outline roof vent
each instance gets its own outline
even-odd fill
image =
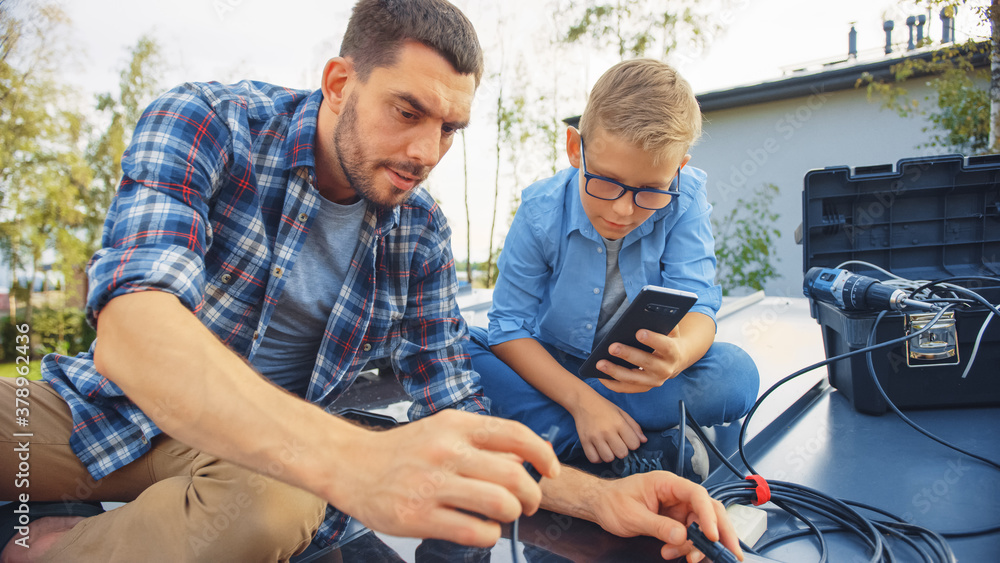
[[[947,6],[941,10],[940,15],[942,23],[942,43],[944,44],[952,42],[955,40],[955,19],[954,21],[955,10],[954,6]]]

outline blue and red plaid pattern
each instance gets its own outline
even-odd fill
[[[314,139],[322,92],[294,91],[254,81],[231,85],[187,83],[158,98],[143,114],[122,163],[124,176],[106,220],[102,245],[89,264],[88,320],[96,326],[101,309],[114,297],[132,292],[158,290],[173,294],[232,350],[252,361],[285,283],[283,273],[292,268],[318,210],[320,197],[314,188]],[[327,325],[305,398],[326,408],[348,388],[369,359],[390,356],[399,378],[414,401],[409,418],[417,419],[447,407],[486,413],[489,408],[465,349],[467,330],[454,300],[457,284],[447,222],[429,194],[419,187],[405,204],[388,210],[369,204],[351,268]],[[113,384],[95,370],[92,350],[74,357],[50,355],[43,360],[43,376],[66,400],[75,418],[71,446],[96,480],[142,456],[160,429]],[[347,518],[332,509],[317,538],[323,543],[336,541]]]

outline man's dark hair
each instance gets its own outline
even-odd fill
[[[448,61],[458,73],[474,75],[477,88],[484,68],[482,49],[472,24],[460,10],[445,0],[360,0],[355,6],[341,46],[340,57],[350,57],[362,81],[366,81],[374,68],[392,66],[403,43],[408,40],[417,41],[433,49]]]

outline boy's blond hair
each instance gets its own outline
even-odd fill
[[[672,66],[652,59],[637,59],[620,63],[612,67],[601,76],[595,85],[580,120],[580,131],[584,139],[591,138],[601,129],[656,156],[656,161],[665,156],[684,155],[702,134],[702,119],[700,108],[690,85]]]

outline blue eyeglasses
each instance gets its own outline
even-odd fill
[[[583,174],[585,179],[585,190],[587,194],[598,199],[609,201],[617,200],[628,192],[632,192],[634,204],[641,208],[649,210],[656,210],[664,208],[672,201],[673,197],[681,195],[679,182],[681,177],[679,168],[671,187],[667,189],[648,188],[628,186],[610,178],[587,172],[583,137],[580,138]]]

